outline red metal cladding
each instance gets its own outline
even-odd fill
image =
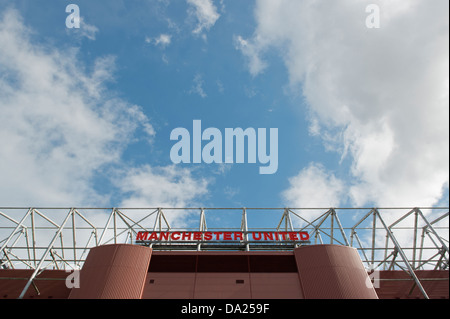
[[[407,272],[400,270],[385,270],[387,271],[380,270],[376,279],[379,280],[375,288],[380,299],[423,299],[424,296],[415,283],[412,277]],[[449,299],[449,270],[416,270],[415,272],[427,294],[430,299]]]
[[[152,252],[152,248],[134,245],[105,245],[92,248],[80,273],[80,288],[73,288],[69,298],[74,299],[140,299],[142,296],[143,289]]]
[[[209,298],[219,299],[302,299],[303,298],[297,273],[195,273],[191,272],[187,273],[161,273],[149,272],[142,299],[211,299]]]
[[[293,252],[192,252],[154,252],[151,261],[142,299],[288,299],[303,299],[295,258]]]
[[[194,299],[251,299],[251,293],[249,273],[197,273],[196,278],[194,295]]]
[[[66,287],[66,279],[69,274],[70,273],[63,270],[45,270],[35,278],[32,285],[28,289],[23,298],[26,299],[67,299],[70,293],[70,289]],[[34,270],[30,269],[2,269],[0,272],[0,299],[15,299],[19,297],[27,282]]]
[[[178,273],[174,272],[152,273],[148,272],[147,278],[142,297],[142,299],[193,299],[195,286],[196,276],[196,272],[188,272]]]
[[[250,276],[252,299],[304,299],[303,293],[302,293],[299,280],[297,273],[251,273]]]
[[[305,299],[377,299],[378,297],[367,273],[358,254],[356,249],[347,246],[331,245],[313,245],[298,248],[294,250],[300,281]]]
[[[46,270],[39,274],[24,296],[25,299],[36,298],[68,298],[99,299],[103,298],[168,299],[359,299],[424,298],[410,276],[405,271],[380,271],[374,279],[378,285],[374,288],[355,248],[336,245],[322,245],[304,246],[289,252],[238,252],[234,251],[220,252],[174,251],[153,252],[148,246],[120,245],[106,245],[92,248],[80,274],[80,288],[67,289],[66,284],[71,273],[63,270]],[[449,294],[448,277],[448,270],[417,270],[416,273],[429,297],[435,299],[443,298],[448,299]],[[34,270],[4,269],[0,271],[0,298],[17,298]]]

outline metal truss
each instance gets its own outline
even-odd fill
[[[368,270],[402,270],[408,273],[426,298],[428,297],[416,274],[417,270],[449,270],[449,207],[409,208],[53,208],[32,208],[0,207],[0,269],[32,269],[33,273],[24,288],[23,295],[35,278],[46,269],[74,270],[82,267],[90,248],[101,245],[122,243],[135,244],[136,232],[143,231],[155,232],[170,231],[238,231],[244,233],[244,240],[232,243],[218,242],[214,243],[198,242],[177,243],[173,242],[155,242],[150,245],[155,250],[188,250],[201,251],[224,250],[263,251],[291,250],[306,243],[292,242],[256,242],[249,239],[248,234],[252,232],[279,231],[307,231],[310,236],[310,244],[334,244],[355,247]]]

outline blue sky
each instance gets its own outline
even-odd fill
[[[0,127],[2,148],[0,152],[1,206],[6,206],[201,207],[282,207],[415,206],[448,205],[448,1],[423,1],[328,1],[147,0],[125,1],[0,1]],[[181,126],[192,132],[192,120],[201,120],[203,128],[214,127],[224,132],[225,128],[278,128],[278,171],[271,175],[259,175],[259,164],[173,164],[170,158],[170,131]],[[66,6],[71,3],[78,5],[82,21],[79,29],[66,28]],[[370,29],[364,24],[369,14],[364,9],[373,2],[380,7],[381,27]]]

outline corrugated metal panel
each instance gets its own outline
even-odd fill
[[[376,288],[377,293],[380,299],[423,299],[424,297],[421,291],[420,291],[410,275],[404,271],[381,271],[378,275],[379,282]],[[449,270],[417,270],[415,272],[427,294],[430,299],[449,299]]]
[[[241,298],[250,299],[303,299],[298,274],[294,273],[196,273],[153,272],[148,274],[142,299],[191,299],[198,298],[203,299],[212,298],[216,299],[231,298],[237,299]]]
[[[73,289],[69,297],[75,299],[138,299],[142,297],[142,293],[152,252],[151,248],[133,245],[105,245],[92,248],[82,269],[80,275],[80,288]]]
[[[298,248],[294,250],[300,281],[305,299],[376,299],[378,298],[374,288],[371,284],[367,273],[355,248],[336,245],[313,245]]]
[[[258,267],[256,273],[249,272],[251,298],[258,299],[322,298],[365,298],[356,288],[367,279],[367,275],[358,256],[352,248],[339,246],[319,245],[302,247],[295,251],[296,263],[300,273],[277,272],[275,260],[270,267],[274,272],[263,273]],[[146,277],[142,298],[159,299],[193,299],[194,295],[196,272],[147,272],[148,260],[141,258],[147,254],[149,260],[151,252],[148,248],[124,251],[113,245],[104,246],[88,259],[97,258],[85,265],[81,276],[82,288],[72,290],[71,298],[130,298],[140,285],[134,285],[124,272],[133,274],[138,273],[133,267],[140,268]],[[406,271],[380,271],[381,287],[376,289],[379,299],[408,298],[424,298]],[[47,270],[38,276],[35,282],[41,294],[39,296],[32,285],[23,298],[68,298],[70,291],[65,285],[65,280],[69,274],[62,270]],[[17,298],[34,270],[13,269],[0,270],[0,299]],[[448,271],[427,271],[415,271],[430,298],[449,298]],[[211,252],[155,252],[154,255],[169,256],[178,256],[217,255]],[[285,257],[295,253],[262,252],[264,253],[247,252],[245,255],[256,257],[263,255],[275,259],[281,256],[281,261],[286,262]],[[248,282],[243,278],[234,277],[239,273],[232,273],[226,290],[232,291],[233,285],[244,285]],[[218,255],[241,255],[244,252],[227,252]],[[301,275],[302,283],[306,296],[302,295],[300,284]],[[236,280],[244,280],[244,283],[236,283]],[[264,259],[256,258],[259,263]],[[199,287],[203,290],[210,287]],[[89,266],[97,266],[89,270]],[[161,266],[167,267],[167,262]],[[190,265],[187,270],[193,270]],[[210,273],[202,273],[206,275],[213,275]],[[216,293],[218,299],[221,293]],[[321,290],[317,287],[320,283]]]
[[[156,272],[149,272],[146,281],[142,298],[145,299],[194,299],[194,294],[195,280],[196,276],[195,273],[181,272],[183,273],[169,272],[160,273]]]
[[[109,270],[114,260],[114,256],[116,248],[114,245],[106,245],[92,248],[91,249],[88,256],[80,273],[80,288],[73,289],[69,297],[73,299],[81,298],[82,299],[91,299],[102,298],[103,289],[108,280]]]
[[[297,273],[251,273],[250,276],[251,289],[252,299],[304,299],[300,286],[299,278]]]
[[[197,273],[196,278],[194,294],[194,299],[251,299],[250,280],[249,273],[236,273]]]
[[[66,299],[69,295],[71,290],[66,287],[65,280],[70,273],[63,270],[45,270],[35,278],[34,285],[31,285],[23,297],[25,299]],[[18,298],[34,270],[29,270],[19,269],[17,270],[9,269],[0,270],[0,299],[14,299]]]

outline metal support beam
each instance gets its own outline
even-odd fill
[[[429,300],[429,298],[426,292],[421,284],[412,267],[401,247],[397,241],[390,228],[388,227],[387,226],[377,210],[375,210],[375,213],[379,219],[383,226],[387,232],[390,238],[393,242],[404,262],[410,274],[414,279],[415,282],[425,298]]]
[[[70,211],[63,222],[60,227],[57,231],[49,245],[46,250],[41,259],[37,265],[36,268],[22,291],[18,299],[22,299],[24,295],[33,281],[40,269],[45,259],[52,248],[56,240],[62,231],[67,221],[71,216],[73,214],[73,210],[71,209]]]

